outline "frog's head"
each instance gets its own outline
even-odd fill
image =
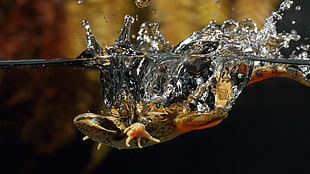
[[[73,122],[78,129],[89,138],[97,142],[120,149],[129,149],[140,148],[169,140],[177,136],[174,125],[172,120],[168,120],[161,116],[154,118],[150,117],[142,123],[134,123],[129,125],[118,117],[107,115],[107,116],[90,113],[85,113],[79,115],[75,117]]]
[[[85,113],[79,115],[74,118],[73,122],[78,129],[88,137],[90,137],[95,141],[113,146],[118,146],[125,137],[122,133],[125,128],[125,127],[116,117],[110,116],[106,116],[90,113]]]

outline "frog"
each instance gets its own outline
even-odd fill
[[[105,98],[113,103],[105,102],[109,109],[106,109],[104,114],[86,113],[81,114],[75,117],[73,122],[79,130],[86,135],[86,139],[90,138],[100,144],[105,144],[120,149],[128,149],[141,148],[168,141],[180,135],[194,130],[210,128],[217,125],[227,117],[229,111],[240,93],[246,86],[269,78],[278,77],[283,77],[295,80],[310,87],[310,81],[308,76],[305,80],[304,73],[294,66],[279,64],[256,68],[249,62],[242,60],[219,59],[214,60],[204,57],[186,58],[180,61],[180,57],[173,59],[167,55],[167,60],[157,61],[149,57],[131,57],[127,62],[131,61],[132,65],[148,62],[145,66],[153,70],[142,73],[139,79],[148,79],[150,80],[132,82],[130,78],[118,79],[121,84],[115,92],[115,86],[111,84],[117,80],[112,77],[120,78],[116,74],[108,75],[103,72],[104,84],[110,84],[113,88],[106,88]],[[165,78],[167,72],[172,71],[170,68],[174,69],[171,74],[177,73],[171,78]],[[126,70],[122,73],[132,74],[136,67],[134,65],[131,70]],[[220,70],[212,66],[216,62],[225,62],[218,65]],[[119,57],[115,57],[114,63],[120,66]],[[110,68],[104,72],[114,72]],[[172,85],[171,90],[167,85]],[[131,81],[132,84],[126,83]],[[158,88],[160,85],[162,89]]]
[[[130,26],[135,21],[133,17],[125,16],[124,26],[116,40],[115,45],[108,47],[104,50],[100,48],[89,26],[85,27],[88,40],[88,47],[84,54],[104,61],[95,65],[100,70],[100,79],[102,84],[104,109],[101,114],[91,113],[83,113],[76,116],[73,121],[74,125],[85,135],[84,140],[91,139],[99,143],[98,148],[103,144],[119,149],[132,149],[145,147],[171,140],[180,135],[191,131],[209,128],[217,125],[225,119],[241,92],[249,85],[270,78],[279,77],[292,79],[310,87],[310,69],[309,62],[305,60],[298,62],[281,63],[280,59],[275,58],[271,59],[257,58],[256,53],[244,56],[245,52],[239,57],[240,52],[233,47],[223,50],[223,42],[216,36],[210,34],[224,31],[223,27],[212,23],[208,26],[187,39],[181,42],[172,49],[166,46],[157,24],[147,23],[143,24],[140,31],[135,44],[130,40]],[[246,20],[234,24],[238,25],[245,24],[255,26],[251,20]],[[275,54],[273,47],[269,46],[270,53],[268,56]],[[245,50],[257,50],[259,48],[246,48]],[[237,40],[242,43],[248,40]]]

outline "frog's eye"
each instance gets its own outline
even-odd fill
[[[93,124],[99,127],[103,130],[108,132],[115,133],[119,130],[113,121],[108,119],[109,118],[106,118],[102,116],[100,117],[102,118],[94,117],[96,118],[91,118],[90,120],[92,123]]]

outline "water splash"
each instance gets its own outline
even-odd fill
[[[110,55],[118,54],[127,55],[135,55],[136,53],[137,52],[133,50],[133,45],[131,41],[131,27],[134,22],[135,22],[135,18],[133,16],[127,15],[126,15],[124,19],[124,24],[121,30],[119,37],[115,40],[115,44],[112,46],[107,46],[106,48],[106,52]]]
[[[91,30],[89,23],[87,20],[83,20],[81,23],[84,28],[85,28],[86,34],[86,43],[87,49],[77,58],[92,57],[96,57],[100,55],[103,49],[100,46]]]
[[[159,28],[159,24],[157,23],[152,23],[146,22],[142,24],[138,33],[138,35],[135,42],[135,50],[137,50],[147,53],[151,53],[168,52],[171,50],[170,46],[169,46],[167,41],[164,40],[163,34]]]
[[[110,63],[101,68],[101,78],[104,89],[104,102],[107,108],[116,107],[120,113],[133,112],[123,108],[134,107],[140,102],[146,109],[156,104],[156,108],[171,107],[176,104],[185,111],[206,112],[220,108],[229,110],[250,79],[253,70],[265,67],[283,68],[292,71],[301,72],[301,80],[310,83],[310,67],[305,65],[290,67],[268,62],[251,60],[251,57],[263,57],[271,59],[283,58],[281,49],[290,47],[290,42],[299,40],[300,36],[296,33],[277,32],[276,23],[283,18],[283,12],[292,6],[293,1],[285,0],[280,5],[279,9],[266,18],[264,26],[259,30],[253,20],[245,19],[240,21],[228,20],[221,25],[212,20],[204,29],[195,32],[188,38],[171,48],[163,36],[158,23],[144,22],[133,40],[131,36],[131,27],[135,20],[133,16],[125,15],[124,24],[119,36],[115,41],[115,45],[109,46],[102,50],[90,30],[89,25],[86,21],[82,22],[87,34],[87,53],[93,57],[108,56]],[[299,46],[299,54],[293,55],[289,59],[308,60],[309,45]]]

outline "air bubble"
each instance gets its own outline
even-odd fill
[[[84,3],[84,0],[77,0],[77,3],[80,4]]]
[[[300,11],[301,10],[301,6],[296,6],[295,9],[296,11]]]
[[[297,35],[297,30],[293,29],[290,31],[292,33],[290,34]],[[293,21],[292,22],[293,24]]]
[[[302,58],[307,58],[308,57],[308,53],[306,52],[302,52],[301,55]]]

